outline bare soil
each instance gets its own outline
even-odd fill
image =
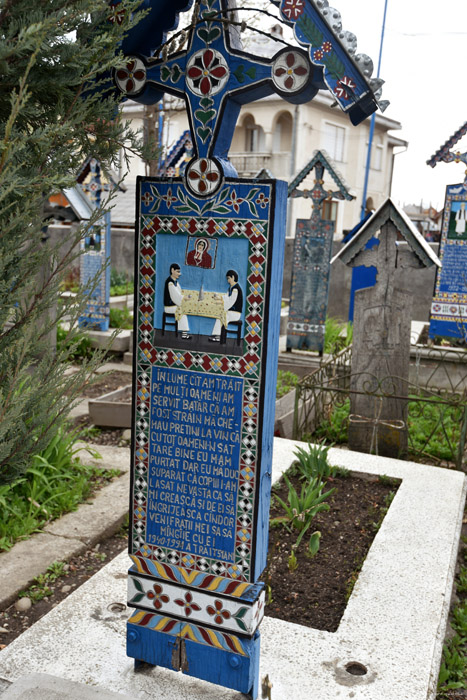
[[[289,568],[289,556],[299,534],[297,530],[288,531],[283,525],[270,530],[267,568],[262,577],[268,587],[267,596],[270,602],[266,609],[267,615],[318,629],[332,632],[336,631],[361,567],[398,484],[357,478],[339,476],[329,480],[326,490],[335,489],[327,501],[331,510],[320,513],[315,517],[307,534],[311,535],[316,530],[321,532],[319,552],[312,558],[307,553],[309,536],[305,535],[296,553],[297,567],[293,572]],[[273,496],[271,507],[271,518],[284,515],[283,509]],[[279,487],[273,490],[287,503],[287,487],[281,480]],[[302,481],[297,476],[291,476],[291,482],[300,494]]]

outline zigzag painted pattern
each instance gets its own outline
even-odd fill
[[[162,616],[155,613],[149,613],[142,611],[138,611],[128,619],[129,623],[148,628],[155,631],[166,633],[188,639],[194,642],[217,648],[226,651],[236,653],[243,656],[247,656],[247,651],[241,639],[237,636],[206,628],[190,623],[181,622],[168,617]]]
[[[254,588],[254,584],[245,583],[233,581],[229,579],[197,571],[189,571],[181,567],[173,566],[134,555],[130,555],[139,573],[153,576],[166,580],[184,584],[195,587],[202,590],[225,594],[235,597],[240,597],[246,594],[248,590]]]

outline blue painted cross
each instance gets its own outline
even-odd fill
[[[330,89],[344,111],[348,112],[353,123],[357,123],[377,109],[377,102],[366,78],[345,50],[319,11],[308,0],[282,0],[281,11],[283,19],[293,26],[297,38],[308,50],[286,47],[278,51],[272,59],[250,55],[240,49],[233,5],[229,6],[227,0],[202,0],[199,6],[199,16],[190,29],[187,49],[176,52],[169,57],[151,58],[129,56],[127,66],[116,70],[113,77],[117,88],[129,98],[148,104],[158,101],[163,91],[186,100],[195,151],[194,159],[186,168],[187,187],[195,196],[210,196],[221,186],[224,176],[235,176],[236,172],[227,157],[241,105],[275,93],[292,103],[309,102],[321,87]]]

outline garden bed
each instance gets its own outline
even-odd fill
[[[268,585],[266,615],[322,630],[334,632],[338,626],[359,571],[388,507],[396,486],[383,480],[371,480],[342,476],[337,476],[329,480],[325,491],[335,487],[335,491],[329,498],[330,511],[318,513],[311,525],[310,534],[316,530],[321,532],[319,552],[313,557],[307,556],[307,536],[303,539],[296,553],[298,567],[292,572],[289,568],[289,557],[298,534],[296,530],[289,533],[283,526],[271,528],[269,536],[268,565],[261,579]],[[272,492],[287,501],[287,485],[281,480]],[[283,511],[273,496],[271,504],[271,518],[282,516]],[[291,482],[299,492],[302,484],[297,475],[291,477]]]

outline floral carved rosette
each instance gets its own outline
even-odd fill
[[[125,68],[118,69],[115,73],[115,81],[120,91],[128,95],[135,94],[139,92],[144,86],[146,82],[146,68],[142,60],[137,58],[132,58],[127,63]]]
[[[310,67],[306,57],[302,52],[286,50],[280,53],[274,61],[272,68],[272,79],[276,87],[280,90],[286,92],[296,92],[301,90],[306,84],[309,78],[310,72]]]
[[[223,89],[229,78],[229,69],[226,61],[221,53],[212,49],[204,49],[195,53],[187,63],[186,78],[187,87],[196,95],[201,96],[215,95]]]
[[[196,195],[201,196],[205,196],[213,194],[219,187],[222,181],[222,174],[220,168],[215,160],[206,158],[200,158],[195,160],[187,166],[186,173],[186,180],[188,188]]]

